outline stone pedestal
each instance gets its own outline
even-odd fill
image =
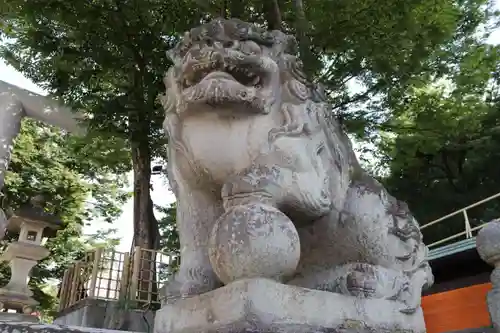
[[[0,312],[0,322],[7,322],[5,323],[13,322],[34,323],[39,323],[39,321],[38,317],[29,314],[15,313],[4,312]]]
[[[202,295],[179,300],[173,304],[167,304],[157,311],[155,318],[154,333],[230,333],[269,332],[292,333],[360,332],[425,332],[425,325],[422,312],[419,308],[415,314],[404,314],[400,312],[401,303],[379,299],[365,299],[282,284],[268,279],[248,279],[234,282],[226,286]]]
[[[52,324],[72,326],[76,326],[99,329],[117,329],[123,331],[130,331],[151,333],[154,323],[154,318],[155,312],[151,310],[131,309],[125,309],[118,301],[86,298],[67,308],[58,313]]]
[[[0,319],[0,332],[5,333],[34,333],[38,332],[43,333],[125,333],[125,331],[113,330],[100,329],[85,327],[74,326],[43,324],[36,323],[18,322],[5,322]],[[129,331],[126,333],[139,333],[137,332]]]
[[[43,203],[37,198],[14,212],[8,221],[7,228],[10,232],[19,232],[19,239],[9,244],[6,250],[0,258],[0,261],[5,261],[9,262],[11,273],[10,281],[4,287],[0,288],[0,309],[13,310],[16,312],[0,313],[0,320],[29,321],[35,322],[39,319],[30,315],[38,304],[38,302],[32,298],[33,293],[28,286],[30,272],[37,262],[49,255],[49,251],[42,245],[43,239],[54,235],[53,230],[57,229],[60,223],[59,219],[46,212],[43,207]],[[49,232],[45,231],[49,228]]]
[[[494,267],[494,269],[491,275],[492,290],[487,294],[487,300],[488,308],[492,322],[496,332],[500,332],[500,220],[496,220],[487,224],[478,234],[476,238],[477,251],[483,260]]]

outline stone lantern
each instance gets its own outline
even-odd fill
[[[0,256],[0,260],[9,262],[11,273],[10,281],[4,287],[0,288],[0,309],[7,310],[15,310],[17,313],[0,312],[0,321],[12,320],[19,321],[38,321],[38,318],[30,315],[38,304],[38,302],[32,298],[33,292],[28,288],[29,276],[31,271],[38,261],[48,256],[50,251],[43,246],[44,240],[54,236],[61,223],[60,219],[52,214],[45,211],[43,198],[39,197],[35,197],[29,203],[22,205],[13,213],[7,222],[7,230],[19,234],[18,240],[9,244],[5,252]]]

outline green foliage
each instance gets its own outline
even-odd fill
[[[57,309],[57,297],[51,291],[51,286],[61,279],[65,269],[76,260],[82,257],[84,252],[104,243],[104,246],[111,247],[117,244],[117,240],[112,238],[113,229],[84,237],[82,233],[83,225],[97,219],[111,221],[118,217],[121,212],[120,208],[128,197],[121,189],[125,178],[112,173],[126,163],[128,154],[115,159],[116,165],[109,161],[107,166],[100,166],[100,159],[92,160],[92,156],[74,153],[98,144],[103,149],[92,155],[99,157],[106,154],[106,145],[98,138],[73,138],[60,131],[31,120],[23,121],[20,135],[16,139],[11,161],[5,180],[3,207],[6,209],[15,207],[37,194],[44,194],[47,201],[47,208],[52,208],[64,220],[64,225],[55,238],[49,239],[46,245],[51,254],[39,263],[33,270],[30,285],[34,292],[35,299],[39,301],[44,314],[50,317]],[[4,262],[0,267],[0,283],[7,283],[11,273]],[[18,235],[8,234],[1,244],[1,250],[5,249],[8,242]],[[88,140],[88,146],[82,147],[82,140]]]
[[[157,222],[154,217],[149,190],[151,162],[152,158],[166,158],[166,140],[162,129],[163,113],[157,101],[158,94],[164,91],[162,79],[170,64],[165,52],[173,46],[179,33],[200,22],[204,13],[198,11],[194,1],[178,1],[170,2],[155,0],[139,1],[135,0],[117,1],[83,1],[40,0],[29,2],[10,0],[3,3],[3,35],[9,39],[0,52],[7,62],[49,91],[76,109],[83,110],[89,114],[88,126],[94,131],[104,135],[108,138],[118,137],[126,144],[117,148],[120,156],[122,148],[126,148],[132,158],[134,177],[134,244],[151,249],[157,247],[158,239]]]
[[[498,115],[500,91],[497,78],[500,50],[498,46],[487,45],[479,39],[474,45],[469,44],[467,52],[457,56],[455,63],[448,64],[453,70],[446,81],[436,82],[423,87],[409,89],[403,99],[393,105],[390,119],[382,125],[391,134],[383,136],[378,145],[381,155],[385,158],[381,161],[390,174],[382,180],[393,194],[408,202],[421,223],[426,223],[499,192],[500,178],[496,169],[496,162],[499,158],[500,136]],[[424,235],[428,243],[464,230],[464,220],[461,214],[442,225],[430,228]],[[467,213],[473,227],[500,216],[500,207],[497,200],[484,206],[473,209]]]
[[[118,1],[6,0],[0,4],[2,36],[10,39],[1,49],[1,54],[9,63],[49,91],[77,109],[85,110],[90,116],[88,126],[103,137],[70,145],[74,151],[67,156],[88,156],[88,164],[78,158],[69,169],[85,175],[89,181],[70,188],[63,186],[72,176],[70,171],[62,183],[53,182],[65,195],[54,199],[69,205],[58,208],[77,222],[98,214],[111,221],[117,212],[113,202],[105,199],[116,195],[115,180],[111,175],[131,167],[120,159],[127,154],[131,157],[134,174],[134,244],[152,248],[160,246],[170,251],[178,248],[173,207],[165,208],[166,217],[158,222],[154,217],[150,193],[150,168],[152,158],[166,159],[162,127],[163,115],[155,97],[164,89],[162,79],[170,64],[165,54],[185,30],[217,16],[236,16],[263,26],[279,28],[298,36],[300,54],[310,78],[325,85],[335,111],[357,138],[369,142],[377,148],[375,154],[391,175],[383,180],[391,190],[415,207],[417,216],[423,221],[460,202],[470,202],[472,187],[493,188],[493,158],[487,159],[481,155],[496,156],[496,121],[493,112],[497,106],[497,96],[489,81],[497,78],[497,50],[481,43],[477,36],[479,27],[497,23],[487,0],[427,0],[411,1],[339,0],[335,1],[313,0],[277,1],[265,0],[191,0],[187,1],[131,0]],[[79,199],[93,184],[94,210],[83,210]],[[19,189],[30,184],[30,177],[20,174],[9,178]],[[48,180],[43,190],[50,194],[57,193]],[[444,78],[452,85],[446,89],[435,85]],[[24,194],[11,191],[10,198],[21,198]],[[106,153],[99,155],[97,149],[104,144]],[[44,161],[38,166],[46,168],[50,161]],[[446,171],[452,162],[453,173]],[[444,196],[449,202],[439,204]],[[164,240],[157,241],[161,231]],[[451,195],[449,190],[462,193]]]
[[[162,214],[162,218],[158,221],[161,235],[161,250],[167,253],[179,254],[180,248],[179,238],[176,225],[176,203],[174,203],[169,205],[165,207],[161,207],[157,206],[157,210]]]
[[[165,253],[174,255],[176,258],[176,260],[168,265],[159,269],[164,270],[168,268],[169,272],[177,271],[178,267],[180,263],[180,248],[179,235],[177,230],[176,221],[176,202],[165,207],[156,206],[156,208],[163,216],[158,220],[160,235],[161,235],[160,242],[160,250]],[[159,274],[162,274],[161,270]]]
[[[474,30],[489,14],[484,10],[485,0],[453,1],[386,1],[382,3],[372,0],[340,1],[283,1],[273,17],[271,1],[179,1],[169,2],[153,0],[70,2],[58,0],[42,0],[26,2],[17,0],[4,1],[2,23],[3,33],[13,41],[2,48],[3,55],[7,61],[28,76],[75,107],[91,113],[90,126],[102,132],[118,136],[126,140],[132,153],[135,174],[137,207],[147,207],[150,160],[156,157],[165,157],[163,134],[161,130],[162,115],[155,97],[163,91],[162,77],[170,64],[164,53],[175,44],[177,36],[185,30],[215,16],[236,16],[262,24],[278,23],[284,29],[297,34],[301,53],[308,73],[328,86],[337,112],[364,101],[375,93],[387,92],[389,87],[403,86],[410,80],[428,73],[447,53],[439,54],[440,46],[451,43]],[[150,208],[134,214],[135,234],[139,235],[136,244],[152,245],[151,224],[156,222]],[[367,89],[351,97],[346,87],[354,80],[361,82]],[[353,123],[366,117],[366,111],[355,113]],[[326,66],[319,77],[322,59],[326,59]]]
[[[14,150],[6,177],[4,191],[5,199],[3,204],[11,207],[28,200],[39,193],[48,197],[47,207],[62,217],[63,221],[69,221],[81,224],[97,217],[103,217],[109,220],[116,218],[121,212],[118,205],[127,199],[128,194],[122,191],[121,187],[126,179],[120,171],[124,170],[129,156],[125,153],[119,158],[106,160],[107,165],[103,164],[101,156],[107,155],[107,149],[101,138],[76,138],[60,131],[29,119],[23,122],[21,132],[16,141]],[[93,148],[92,156],[83,152],[84,149],[88,151]],[[82,149],[82,140],[87,140],[88,144]]]
[[[106,133],[113,133],[130,140],[132,134],[144,135],[144,140],[150,140],[158,155],[162,155],[163,136],[160,132],[162,115],[156,103],[157,95],[164,90],[162,80],[163,75],[170,64],[165,55],[166,51],[175,44],[175,39],[170,37],[194,24],[198,19],[189,14],[188,7],[180,2],[177,7],[162,1],[120,1],[67,2],[56,0],[43,0],[23,4],[22,8],[16,6],[16,1],[6,1],[14,7],[4,23],[10,28],[4,32],[6,37],[15,39],[3,46],[3,55],[7,61],[50,92],[63,97],[66,102],[91,114],[90,126]],[[139,123],[146,128],[135,128]],[[139,122],[147,119],[148,124]]]

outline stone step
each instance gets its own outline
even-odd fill
[[[125,332],[130,333],[129,331],[125,331],[102,329],[84,327],[72,326],[58,325],[42,324],[38,323],[16,322],[0,322],[0,332],[5,333],[121,333]],[[139,333],[137,332],[130,332],[131,333]]]

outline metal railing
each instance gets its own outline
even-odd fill
[[[157,251],[135,247],[132,253],[100,249],[87,252],[83,259],[72,264],[64,273],[60,288],[59,302],[59,311],[66,309],[85,299],[122,300],[126,300],[135,307],[142,307],[147,304],[160,304],[159,289],[168,280],[177,264],[175,256]]]
[[[468,206],[451,213],[419,227],[421,231],[435,225],[439,224],[444,221],[461,214],[464,220],[464,231],[457,233],[443,239],[434,242],[428,245],[427,244],[428,248],[432,248],[464,236],[466,239],[473,238],[475,233],[490,221],[482,221],[476,226],[472,227],[471,224],[468,211],[471,209],[481,205],[490,201],[497,198],[500,198],[500,193],[491,196]]]

